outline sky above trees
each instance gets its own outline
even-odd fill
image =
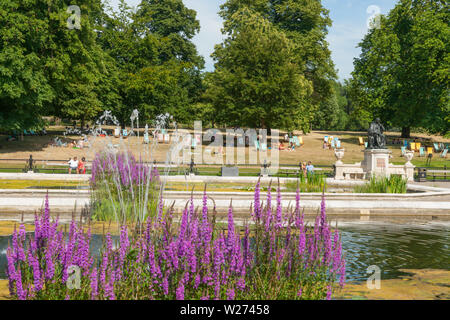
[[[360,50],[357,46],[367,32],[367,19],[371,16],[372,12],[367,13],[369,6],[377,6],[380,10],[382,14],[387,14],[394,6],[397,0],[323,0],[323,6],[330,10],[330,16],[333,21],[333,25],[330,29],[327,39],[330,44],[330,48],[332,52],[332,57],[338,71],[339,80],[350,78],[350,74],[353,70],[353,58],[359,56]],[[205,67],[207,71],[214,71],[214,62],[210,56],[214,49],[214,45],[222,42],[222,36],[221,31],[223,20],[218,16],[219,6],[226,0],[183,0],[186,6],[197,11],[197,18],[200,22],[201,26],[200,32],[193,40],[197,47],[200,54],[204,56],[206,62]],[[125,0],[131,6],[135,6],[139,4],[141,0]],[[110,0],[113,6],[117,7],[118,0]]]

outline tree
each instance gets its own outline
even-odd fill
[[[185,7],[181,0],[144,0],[138,7],[135,12],[122,0],[119,4],[119,11],[115,12],[109,9],[109,14],[104,17],[104,24],[99,41],[106,52],[115,60],[118,72],[120,94],[123,98],[121,103],[113,110],[124,126],[133,109],[137,109],[141,112],[142,118],[149,120],[161,113],[169,112],[174,115],[177,121],[184,121],[186,116],[185,109],[192,103],[197,102],[202,91],[201,74],[204,64],[203,58],[198,55],[195,45],[190,41],[199,30],[199,22],[195,19],[196,12]]]
[[[68,28],[68,20],[72,13],[67,11],[70,1],[50,1],[38,0],[22,1],[0,1],[1,21],[0,31],[4,36],[1,45],[1,83],[0,104],[9,109],[10,113],[0,116],[7,127],[25,128],[38,123],[44,114],[65,115],[84,121],[94,117],[101,110],[103,101],[108,101],[109,97],[101,96],[101,89],[105,90],[109,71],[105,65],[105,55],[96,41],[97,35],[94,29],[102,13],[101,0],[81,0],[76,2],[81,11],[80,27]]]
[[[235,27],[234,22],[231,18],[233,14],[242,8],[246,7],[255,12],[259,13],[281,31],[285,33],[287,37],[292,43],[292,50],[296,57],[294,60],[307,80],[311,81],[313,88],[312,94],[306,97],[310,106],[309,110],[313,115],[322,102],[327,100],[331,97],[333,93],[332,89],[333,83],[336,78],[336,73],[326,38],[327,32],[332,22],[328,15],[329,13],[322,5],[320,0],[227,0],[221,7],[220,15],[225,19],[224,31],[230,34]]]
[[[450,125],[449,84],[448,72],[450,64],[450,34],[448,9],[443,1],[431,0],[401,0],[387,16],[380,19],[380,28],[372,28],[360,44],[362,52],[359,58],[355,60],[355,68],[352,81],[354,96],[359,98],[360,108],[370,112],[375,117],[379,117],[390,126],[402,127],[402,137],[409,138],[411,127],[423,127],[434,133],[439,132],[444,133],[448,132]]]
[[[274,27],[271,22],[259,14],[243,8],[232,15],[229,21],[234,28],[229,36],[222,45],[216,46],[213,57],[216,61],[214,73],[209,74],[205,80],[207,88],[205,96],[211,101],[216,110],[216,121],[230,125],[270,128],[276,127],[291,130],[298,127],[308,130],[311,118],[306,99],[312,90],[311,82],[304,77],[299,66],[296,62],[297,58],[294,52],[294,45],[283,32]]]

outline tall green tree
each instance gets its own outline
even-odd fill
[[[409,137],[411,128],[418,127],[426,128],[431,132],[448,133],[450,126],[449,76],[450,62],[450,35],[448,7],[444,1],[432,0],[401,0],[387,16],[381,17],[379,28],[372,29],[365,37],[360,45],[362,52],[359,58],[355,60],[355,68],[352,81],[354,96],[358,100],[359,108],[368,111],[375,117],[379,117],[389,125],[402,128],[402,137]]]
[[[328,30],[332,23],[328,10],[323,7],[320,0],[227,0],[221,7],[220,15],[224,18],[225,22],[224,29],[228,34],[234,29],[234,22],[231,18],[233,14],[243,7],[246,7],[255,12],[259,13],[285,34],[292,43],[292,50],[296,56],[295,61],[304,75],[313,84],[313,89],[312,94],[307,97],[310,111],[312,115],[319,108],[320,104],[332,97],[333,91],[333,83],[336,78],[336,73],[326,38]]]
[[[79,27],[74,25],[71,16],[74,13],[67,10],[72,1],[55,1],[33,0],[23,1],[13,0],[11,1],[0,1],[0,33],[2,34],[0,60],[1,78],[0,104],[6,112],[2,112],[1,120],[4,127],[29,127],[39,121],[41,115],[48,113],[67,116],[84,121],[93,117],[100,111],[104,100],[108,100],[108,97],[100,97],[100,88],[106,90],[104,81],[108,78],[108,70],[105,65],[105,55],[96,41],[97,35],[94,28],[102,14],[101,0],[84,0],[76,1],[81,13]]]
[[[185,7],[181,0],[143,0],[135,12],[125,2],[120,0],[118,11],[108,10],[99,40],[102,46],[117,63],[119,83],[119,90],[123,100],[113,109],[124,126],[133,109],[138,109],[145,121],[149,121],[161,112],[169,112],[174,115],[177,121],[185,121],[186,107],[198,100],[202,90],[201,70],[204,66],[204,60],[198,53],[192,39],[199,30],[200,25],[196,17],[196,12]]]
[[[267,19],[260,14],[252,11],[247,8],[243,8],[232,15],[228,22],[233,24],[233,29],[222,45],[216,46],[213,58],[217,61],[214,73],[209,74],[205,80],[207,88],[206,96],[212,103],[216,109],[216,121],[232,125],[268,128],[284,128],[290,130],[297,128],[308,130],[311,119],[311,115],[308,109],[307,98],[312,92],[311,82],[306,79],[298,63],[293,42]]]

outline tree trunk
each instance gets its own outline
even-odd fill
[[[84,115],[81,119],[81,128],[83,129],[85,125],[85,119]]]
[[[402,127],[402,131],[401,138],[410,138],[410,127]]]

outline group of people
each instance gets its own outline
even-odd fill
[[[77,174],[85,174],[86,172],[86,165],[85,167],[86,160],[83,156],[81,160],[78,160],[76,156],[72,159],[71,157],[68,162],[69,166],[69,173],[70,175],[73,171],[74,172]]]
[[[309,162],[300,162],[299,165],[302,172],[305,177],[310,174],[314,174],[314,166],[313,166],[311,161],[307,161]]]

